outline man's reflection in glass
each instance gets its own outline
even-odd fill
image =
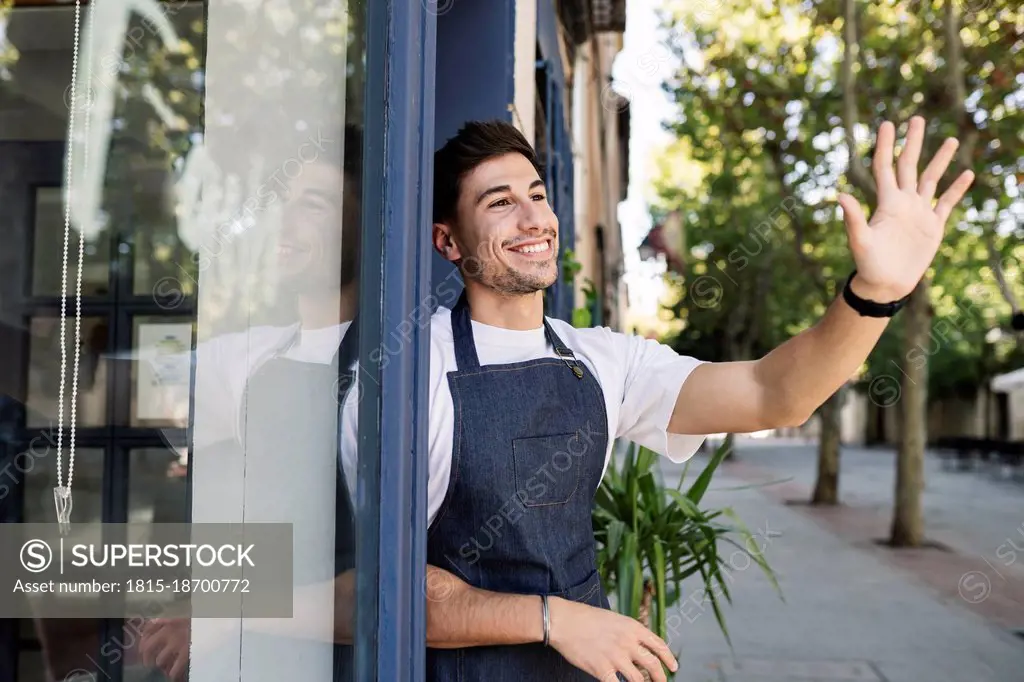
[[[357,410],[353,389],[358,346],[355,319],[357,309],[361,182],[361,136],[353,126],[345,130],[344,155],[323,154],[289,181],[276,257],[280,290],[295,297],[297,322],[284,326],[253,327],[245,332],[223,335],[197,347],[196,410],[204,410],[205,427],[193,443],[195,459],[237,456],[239,447],[244,449],[245,473],[243,505],[245,522],[286,522],[294,524],[294,617],[286,620],[247,619],[242,628],[248,666],[257,664],[268,679],[278,679],[274,669],[287,669],[289,661],[322,657],[333,629],[333,680],[352,679],[353,658],[351,639],[354,625],[355,559],[354,514],[355,452],[342,452],[338,434],[342,410]],[[174,681],[188,679],[190,623],[181,619],[156,619],[146,624],[140,649],[146,666],[156,666]],[[223,641],[193,642],[193,647],[226,645],[232,634],[226,628]],[[195,520],[220,522],[207,504]]]

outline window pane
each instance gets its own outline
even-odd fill
[[[172,282],[184,296],[194,296],[196,282],[195,237],[180,229],[178,211],[186,208],[175,204],[173,171],[180,171],[192,147],[191,140],[202,134],[202,94],[205,82],[203,65],[201,60],[205,29],[202,2],[178,2],[164,5],[161,14],[180,40],[171,44],[159,40],[153,29],[155,23],[137,14],[133,15],[126,33],[127,39],[118,80],[127,90],[122,119],[110,158],[106,184],[110,195],[115,179],[128,181],[116,183],[118,194],[125,196],[131,215],[123,235],[132,255],[133,294],[147,296]]]
[[[187,497],[187,455],[170,448],[140,448],[130,452],[128,492],[129,496],[128,523],[182,523],[187,521],[186,501]]]
[[[231,661],[216,653],[195,653],[194,663],[225,678],[352,680],[352,646],[335,644],[335,633],[351,637],[355,605],[353,492],[355,480],[354,420],[339,447],[338,394],[342,340],[355,341],[350,326],[358,299],[364,46],[362,2],[316,3],[292,0],[278,4],[210,3],[204,151],[215,160],[215,169],[204,178],[203,193],[235,197],[217,217],[196,216],[192,228],[205,236],[198,250],[198,316],[192,456],[193,521],[291,522],[294,536],[294,619],[279,623],[278,634],[265,634],[263,623],[245,621]],[[209,622],[193,621],[193,642],[223,637]]]
[[[141,362],[132,363],[131,426],[170,427],[186,428],[188,420],[193,323],[190,318],[159,316],[138,316],[133,318],[132,348],[142,351]]]
[[[23,520],[27,523],[53,523],[56,519],[53,489],[57,484],[56,443],[56,433],[45,432],[32,440],[28,453],[32,461],[31,467],[27,464],[28,460],[24,457],[18,458],[27,463],[21,467],[25,470],[25,490]],[[102,521],[102,486],[104,466],[104,450],[76,448],[72,482],[73,512],[71,531],[74,538],[75,525]],[[61,460],[63,484],[67,485],[69,468],[68,439],[65,435]]]
[[[27,422],[29,427],[40,428],[56,426],[58,418],[58,402],[61,374],[60,317],[36,317],[30,321],[29,363],[27,393]],[[79,427],[106,425],[107,379],[109,364],[105,356],[107,352],[109,329],[105,318],[81,318],[80,347],[76,422]],[[71,316],[65,324],[66,352],[65,398],[63,419],[66,428],[70,423],[70,414],[75,331],[75,320]]]
[[[19,682],[32,678],[32,669],[44,665],[54,675],[43,679],[63,679],[74,672],[95,671],[95,657],[99,644],[100,621],[93,619],[76,619],[70,612],[67,618],[33,619],[27,646],[19,645],[20,659],[30,670],[19,674]],[[56,434],[48,431],[34,438],[27,452],[31,460],[21,456],[25,472],[23,520],[27,523],[53,523],[56,517],[53,489],[57,484],[57,461]],[[102,520],[104,459],[104,450],[76,448],[72,477],[73,514],[69,542],[89,542],[97,538],[82,535],[83,524],[94,524]],[[69,479],[68,437],[65,437],[61,456],[62,482],[66,485]]]
[[[348,369],[341,340],[355,341],[349,330],[358,298],[365,36],[364,0],[200,3],[141,1],[133,3],[95,2],[83,8],[75,100],[67,93],[74,45],[74,6],[41,2],[9,9],[0,39],[0,61],[0,163],[19,172],[0,175],[0,301],[4,306],[59,284],[63,206],[50,194],[37,212],[32,188],[62,186],[65,158],[71,158],[70,208],[74,229],[110,258],[87,262],[82,292],[104,296],[83,318],[78,426],[117,424],[109,432],[109,452],[128,452],[128,467],[108,467],[110,485],[129,494],[111,496],[110,513],[148,524],[185,518],[186,466],[191,466],[194,521],[284,521],[295,527],[295,616],[275,635],[264,634],[239,617],[233,637],[202,629],[208,622],[189,623],[193,642],[216,641],[224,646],[192,648],[191,668],[205,679],[352,679],[352,647],[335,647],[335,632],[354,623],[355,400],[345,405],[352,422],[345,438],[339,438],[339,368]],[[55,419],[60,360],[55,318],[27,310],[30,321],[22,364],[8,372],[33,412],[32,422],[45,427]],[[185,427],[192,415],[188,448],[141,447]],[[76,466],[75,517],[100,511],[98,492],[93,509]],[[52,494],[42,486],[25,500],[33,515],[53,514]],[[69,104],[77,115],[66,145]],[[134,666],[139,660],[132,653],[116,666]],[[112,472],[126,470],[129,480],[110,480]]]
[[[16,682],[50,682],[57,680],[64,682],[93,682],[97,679],[103,679],[102,674],[98,678],[88,675],[99,673],[95,654],[99,650],[101,639],[101,621],[93,619],[50,618],[44,619],[21,620],[22,630],[18,659],[18,677]]]
[[[32,294],[39,296],[60,296],[61,287],[65,216],[62,190],[58,187],[39,187],[35,191],[32,273],[33,279]],[[87,240],[83,248],[83,269],[81,291],[84,296],[109,294],[110,235],[105,232],[92,239]],[[78,233],[72,229],[69,239],[68,248],[68,260],[67,293],[73,297],[76,287],[78,252]]]

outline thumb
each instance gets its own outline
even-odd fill
[[[866,243],[870,229],[860,202],[850,194],[840,193],[838,197],[838,202],[843,211],[843,217],[851,247],[854,251]]]

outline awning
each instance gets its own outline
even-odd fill
[[[1015,390],[1024,389],[1024,367],[1011,372],[994,377],[990,383],[991,390],[995,392],[1010,392]]]

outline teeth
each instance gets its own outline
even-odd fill
[[[549,246],[547,242],[543,242],[539,244],[530,245],[514,249],[512,249],[516,251],[522,253],[537,253],[544,252],[549,250]]]

